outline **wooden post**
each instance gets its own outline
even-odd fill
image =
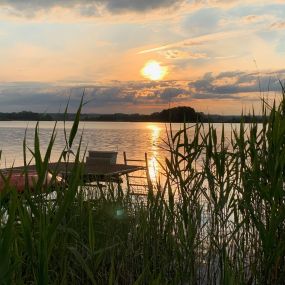
[[[128,193],[130,193],[130,188],[129,177],[127,173],[126,175],[126,179],[127,185]],[[125,165],[127,165],[127,163],[126,152],[123,152],[124,162]]]
[[[146,169],[147,182],[149,190],[152,191],[153,189],[153,187],[149,172],[148,158],[147,153],[145,153],[145,157]]]

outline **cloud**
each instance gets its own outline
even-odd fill
[[[232,26],[243,28],[245,27],[245,25],[249,26],[254,27],[259,30],[264,30],[264,26],[266,26],[270,23],[274,21],[276,21],[276,16],[273,14],[268,13],[268,14],[263,13],[262,15],[258,14],[250,14],[244,15],[244,12],[247,12],[245,11],[240,15],[236,15],[234,16],[230,14],[230,13],[225,16],[220,18],[219,23],[220,27],[234,27]]]
[[[285,29],[285,21],[277,21],[279,22],[272,23],[270,26],[271,29],[276,30],[281,30]]]
[[[102,107],[105,113],[112,113],[118,107],[121,111],[128,106],[134,106],[156,104],[164,104],[170,101],[178,101],[189,95],[189,91],[179,87],[175,87],[176,83],[171,81],[166,82],[129,82],[125,83],[121,82],[114,83],[109,86],[103,85],[93,86],[95,85],[69,86],[61,86],[45,83],[5,83],[0,85],[0,112],[7,112],[29,110],[39,112],[58,112],[60,106],[64,107],[67,103],[69,95],[71,96],[70,105],[70,111],[74,113],[79,103],[85,88],[85,99],[88,103],[85,107],[85,112],[93,112]]]
[[[241,22],[246,23],[254,23],[263,22],[271,19],[274,17],[271,15],[257,15],[251,14],[253,15],[248,15],[241,18]]]
[[[203,99],[220,100],[237,99],[241,99],[240,96],[231,94],[210,94],[204,93],[202,94],[193,94],[192,98],[197,99]]]
[[[210,42],[219,41],[232,38],[235,38],[249,33],[249,31],[231,31],[229,32],[221,32],[203,35],[198,37],[195,37],[187,39],[173,43],[164,45],[157,47],[149,49],[141,50],[143,51],[138,52],[138,54],[143,54],[165,50],[173,49],[178,48],[183,48],[192,46],[203,45]]]
[[[171,49],[167,50],[160,52],[165,58],[170,59],[196,59],[207,58],[207,55],[204,53],[195,53],[190,51],[175,49]]]
[[[27,110],[38,112],[58,112],[60,108],[63,110],[67,103],[69,95],[71,96],[70,105],[70,112],[74,112],[77,108],[83,93],[83,89],[85,89],[85,99],[88,103],[84,107],[83,113],[91,113],[137,112],[145,108],[150,108],[154,111],[158,111],[162,108],[167,108],[169,102],[175,105],[195,105],[195,101],[208,100],[214,102],[225,102],[228,100],[234,100],[239,104],[243,101],[259,101],[260,90],[268,94],[267,90],[280,92],[280,87],[279,80],[285,80],[285,70],[281,70],[264,72],[227,71],[216,74],[210,72],[205,74],[202,78],[190,81],[160,81],[150,82],[151,81],[112,82],[102,85],[98,84],[66,85],[60,85],[45,83],[36,83],[32,82],[24,83],[18,82],[4,83],[0,84],[0,112],[9,112]]]
[[[156,18],[157,18],[159,13],[160,17],[165,18],[175,18],[180,17],[188,13],[194,13],[199,10],[205,10],[209,8],[228,9],[240,5],[245,6],[260,5],[261,3],[268,4],[268,2],[259,0],[60,0],[0,0],[0,9],[3,14],[16,17],[33,18],[39,17],[46,20],[50,19],[54,20],[54,16],[61,16],[62,19],[56,19],[61,21],[64,19],[73,19],[74,16],[81,16],[85,19],[88,17],[100,17],[104,16],[109,20],[108,16],[118,15],[122,14],[125,18],[127,13],[134,12],[136,17],[139,12],[143,16],[135,20],[147,18],[145,13],[154,12],[157,14],[150,14]],[[282,5],[284,1],[282,0],[271,0],[271,4],[276,3]],[[172,12],[170,13],[165,13],[165,10]],[[51,15],[48,14],[52,11]]]
[[[185,1],[177,0],[154,0],[156,1],[150,0],[106,0],[101,2],[106,2],[106,6],[109,11],[120,11],[124,10],[143,11],[161,8],[164,8],[176,5]]]
[[[68,94],[66,88],[55,86],[51,84],[43,83],[32,83],[34,82],[26,83],[17,82],[15,83],[11,83],[1,84],[0,89],[0,100],[2,107],[2,112],[9,111],[20,110],[18,109],[22,104],[25,110],[29,110],[40,107],[45,108],[51,107],[54,109],[67,102]],[[42,109],[40,110],[43,112],[46,110]]]
[[[64,0],[62,1],[54,0],[0,0],[0,6],[4,7],[8,11],[12,14],[19,16],[35,16],[39,12],[43,11],[47,11],[51,9],[74,9],[78,11],[81,15],[86,16],[96,16],[100,15],[102,11],[107,11],[114,14],[123,12],[127,11],[142,12],[159,9],[179,6],[186,1],[184,0],[154,0],[156,1],[148,0]]]
[[[199,6],[211,6],[225,8],[230,8],[237,5],[247,5],[254,4],[256,3],[260,5],[263,4],[268,4],[268,1],[266,0],[195,0],[194,3]],[[284,1],[282,0],[271,0],[270,2],[271,4],[275,3],[279,4],[280,3],[284,3]]]
[[[93,8],[103,7],[109,10],[109,11],[118,12],[126,10],[129,11],[136,11],[143,12],[149,10],[164,8],[168,8],[172,6],[178,6],[181,4],[190,4],[194,7],[197,6],[206,7],[209,5],[217,7],[227,5],[225,6],[232,5],[243,3],[244,5],[252,3],[260,3],[260,0],[191,0],[132,0],[64,0],[60,1],[56,0],[0,0],[0,6],[10,7],[14,8],[18,10],[43,10],[60,7],[63,8],[86,7]],[[271,3],[283,3],[283,0],[272,0]],[[268,2],[264,0],[263,3],[267,4]]]
[[[176,88],[170,87],[159,91],[159,98],[164,101],[170,101],[174,99],[183,98],[185,98],[184,99],[190,95],[190,93],[189,91],[182,88]]]
[[[279,80],[285,80],[285,70],[277,70],[279,71],[271,72],[260,73],[256,72],[254,73],[250,73],[239,71],[235,71],[223,72],[216,75],[210,72],[205,74],[202,79],[196,80],[189,83],[189,87],[192,93],[194,98],[207,99],[205,98],[220,99],[227,99],[225,98],[234,99],[241,99],[241,94],[245,94],[265,92],[276,91],[280,90],[280,85]],[[257,97],[256,100],[260,100]]]

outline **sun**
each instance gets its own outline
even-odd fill
[[[160,63],[154,60],[150,60],[152,61],[148,61],[141,70],[141,73],[144,77],[154,81],[163,79],[164,77],[167,73],[167,67],[164,67],[160,65]]]

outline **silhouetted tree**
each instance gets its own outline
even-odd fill
[[[151,114],[151,117],[156,120],[164,122],[195,122],[200,121],[201,117],[201,113],[196,113],[194,109],[190,107],[184,106],[179,106],[181,107],[176,107],[168,109],[163,110],[160,112]]]

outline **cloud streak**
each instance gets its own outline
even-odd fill
[[[219,41],[227,39],[234,38],[248,34],[249,31],[243,32],[245,31],[240,31],[236,30],[238,31],[223,32],[213,33],[187,39],[173,43],[164,45],[157,47],[140,51],[138,54],[143,54],[162,51],[163,50],[168,50],[176,48],[182,48],[201,45],[205,45],[206,43]]]
[[[285,29],[285,21],[277,21],[279,22],[275,22],[271,24],[270,28],[274,30],[281,30]]]
[[[167,50],[159,52],[167,59],[201,59],[206,58],[208,57],[206,53],[197,53],[189,51],[178,49],[169,49]]]

